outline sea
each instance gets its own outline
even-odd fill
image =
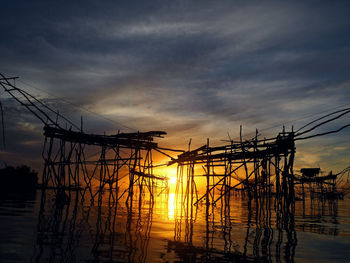
[[[135,196],[132,203],[122,199],[118,200],[106,192],[98,201],[83,200],[77,192],[70,193],[68,202],[58,203],[53,190],[35,191],[23,194],[2,195],[0,201],[0,262],[156,262],[350,262],[350,199],[346,197],[342,200],[312,200],[296,201],[292,213],[285,213],[277,210],[273,199],[263,205],[238,196],[231,198],[229,205],[218,204],[208,208],[204,203],[189,205],[173,193],[163,193],[152,196]]]

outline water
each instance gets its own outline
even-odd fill
[[[39,191],[33,195],[3,197],[0,203],[0,262],[7,262],[251,262],[349,262],[350,254],[350,199],[329,202],[307,201],[304,205],[300,200],[296,205],[294,218],[279,218],[273,210],[256,209],[254,202],[249,210],[247,201],[238,198],[231,203],[230,210],[224,213],[219,206],[211,208],[207,218],[205,205],[199,205],[198,209],[188,210],[174,202],[174,194],[157,196],[153,206],[146,200],[139,208],[137,200],[129,210],[123,201],[116,205],[109,205],[107,195],[102,201],[102,206],[90,206],[87,201],[83,204],[72,195],[70,205],[57,206],[50,191],[43,197]]]

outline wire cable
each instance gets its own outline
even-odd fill
[[[120,122],[109,118],[101,114],[88,109],[84,107],[78,105],[68,100],[61,97],[59,97],[55,95],[33,85],[19,79],[18,81],[27,86],[42,92],[52,97],[52,98],[62,102],[69,105],[73,106],[73,107],[94,115],[100,118],[110,122],[118,126],[121,126],[125,128],[130,130],[137,131],[137,129],[131,127],[124,124]]]

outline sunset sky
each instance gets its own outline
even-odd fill
[[[204,145],[208,136],[213,145],[220,145],[222,139],[237,138],[240,124],[248,138],[257,127],[263,136],[277,135],[284,124],[289,131],[293,124],[296,129],[309,121],[334,110],[349,107],[350,93],[350,1],[338,1],[281,2],[273,1],[102,1],[34,1],[6,1],[1,5],[0,72],[8,76],[19,76],[18,86],[35,95],[79,124],[83,114],[86,132],[104,133],[128,132],[154,130],[165,130],[168,134],[165,139],[158,140],[161,146],[185,149],[191,137],[193,147]],[[12,165],[27,164],[39,170],[42,164],[41,149],[43,144],[42,125],[25,110],[2,92],[0,98],[5,110],[6,149],[2,148],[1,159]],[[319,166],[323,169],[337,171],[350,165],[350,128],[337,134],[297,143],[296,168]],[[350,115],[319,130],[324,131],[350,123]]]

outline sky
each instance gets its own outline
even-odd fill
[[[239,126],[243,125],[243,134],[250,138],[256,128],[261,132],[261,137],[275,135],[285,126],[287,130],[296,129],[311,120],[336,109],[348,107],[350,96],[350,3],[346,1],[126,1],[49,1],[12,1],[2,2],[0,22],[0,72],[8,76],[19,76],[18,86],[43,100],[52,107],[79,124],[83,114],[85,131],[93,133],[108,133],[156,130],[164,130],[169,134],[158,142],[162,146],[186,149],[191,138],[193,147],[202,146],[208,137],[213,145],[219,145],[229,136],[234,139],[239,135]],[[27,164],[37,168],[42,166],[41,153],[43,143],[42,124],[1,91],[0,100],[5,108],[6,148],[1,149],[1,159],[9,164]],[[350,128],[337,134],[297,143],[296,167],[320,167],[325,170],[340,170],[349,165],[350,147]],[[331,129],[350,122],[350,117],[346,116],[337,122],[320,130]]]

